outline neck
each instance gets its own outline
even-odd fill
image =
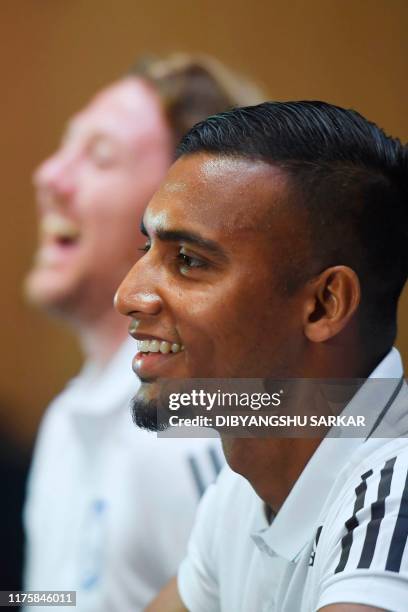
[[[300,378],[314,378],[318,379],[367,378],[388,352],[393,344],[383,343],[368,345],[359,338],[358,325],[354,322],[338,336],[327,342],[310,344],[306,357],[302,361],[301,370],[296,374]]]
[[[223,438],[223,444],[224,452],[228,463],[233,470],[246,478],[259,496],[274,512],[278,511],[289,494],[296,481],[321,442],[321,438],[275,438]],[[365,355],[361,352],[351,351],[345,354],[341,346],[338,350],[324,351],[317,349],[314,355],[309,355],[306,361],[307,365],[300,373],[299,378],[324,379],[366,379],[388,351],[388,349],[380,350],[377,355]],[[348,397],[343,398],[345,406],[355,393],[355,388]]]
[[[92,361],[101,366],[106,365],[116,352],[128,336],[128,321],[119,315],[112,308],[90,321],[80,321],[75,323],[75,330],[79,338],[82,350],[86,359]]]
[[[320,443],[321,439],[281,438],[226,438],[222,440],[224,452],[229,466],[248,480],[258,495],[273,512],[277,513],[309,460]]]

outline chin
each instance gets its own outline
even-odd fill
[[[153,432],[165,431],[168,427],[168,411],[160,405],[159,401],[155,399],[151,399],[149,400],[139,394],[132,400],[131,405],[132,419],[135,425],[141,429]]]
[[[173,413],[169,408],[169,392],[175,388],[172,386],[162,388],[157,379],[151,382],[146,380],[141,379],[142,383],[136,395],[131,402],[131,412],[133,421],[136,426],[144,430],[156,432],[164,431],[170,427],[169,422],[169,418]],[[177,414],[181,417],[187,418],[195,416],[192,412],[190,407],[182,407]]]

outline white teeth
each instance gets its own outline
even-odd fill
[[[171,347],[170,343],[166,341],[162,341],[160,344],[160,351],[162,354],[166,354],[170,352],[171,348]]]
[[[48,213],[42,220],[40,224],[40,230],[43,235],[48,235],[65,238],[74,239],[78,238],[80,233],[78,227],[71,221],[55,213]]]
[[[184,349],[184,346],[177,343],[170,344],[169,342],[156,340],[142,340],[137,341],[138,351],[146,353],[151,352],[159,352],[163,354],[167,354],[171,352],[176,353]]]
[[[160,344],[159,341],[155,340],[151,341],[150,342],[150,352],[159,352],[160,348]]]

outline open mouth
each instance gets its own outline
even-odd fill
[[[62,248],[69,248],[77,245],[79,241],[79,235],[78,237],[74,237],[65,235],[55,235],[53,238],[53,242]]]
[[[172,343],[164,340],[156,339],[144,339],[142,340],[137,340],[138,351],[133,360],[132,367],[136,375],[141,378],[161,376],[166,372],[166,368],[176,360],[178,355],[184,354],[184,345],[177,343]]]
[[[145,339],[143,340],[138,340],[137,345],[139,353],[145,354],[156,353],[166,354],[173,353],[177,353],[184,350],[184,346],[180,344],[176,343],[171,343],[167,341],[161,341],[157,339]]]
[[[42,219],[40,223],[40,246],[36,259],[39,264],[52,265],[61,261],[61,262],[79,245],[81,237],[79,227],[72,221],[56,213],[48,213]]]
[[[40,225],[40,235],[43,240],[50,241],[62,247],[69,247],[78,243],[80,236],[80,231],[78,226],[72,221],[60,215],[53,213],[49,213],[42,218]]]

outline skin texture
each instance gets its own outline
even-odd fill
[[[153,338],[184,344],[184,351],[152,360],[136,356],[133,366],[142,383],[136,399],[142,407],[158,398],[162,378],[341,377],[363,376],[369,373],[372,364],[363,360],[357,337],[354,315],[360,299],[359,281],[351,269],[339,266],[312,275],[291,294],[287,294],[285,280],[295,259],[307,260],[308,247],[306,221],[298,211],[294,214],[287,202],[287,178],[278,168],[259,162],[222,158],[206,154],[196,154],[181,158],[170,169],[166,180],[150,202],[144,216],[147,239],[147,253],[134,266],[118,290],[116,304],[120,312],[137,320],[136,338]],[[319,442],[315,440],[228,438],[223,445],[230,466],[249,480],[259,495],[276,511],[280,506]],[[269,478],[271,473],[277,474],[273,481]],[[288,265],[288,250],[292,256]]]
[[[160,372],[161,376],[187,377],[260,376],[271,373],[271,362],[276,375],[288,374],[286,351],[301,351],[300,347],[288,346],[286,339],[288,328],[292,332],[301,326],[301,318],[294,316],[297,297],[289,302],[276,291],[276,279],[270,274],[269,267],[281,254],[284,244],[277,229],[271,238],[262,228],[265,222],[263,206],[255,203],[266,199],[262,191],[266,183],[271,182],[279,199],[283,178],[266,164],[249,164],[244,161],[231,165],[229,160],[209,177],[207,171],[214,161],[203,156],[192,156],[175,163],[166,182],[153,198],[144,216],[149,250],[128,275],[117,294],[117,305],[122,314],[132,314],[140,321],[138,332],[184,344],[185,351],[170,359]],[[156,233],[180,230],[199,233],[206,240],[217,244],[217,252],[185,240],[164,240]],[[277,329],[272,341],[265,344],[265,331],[278,327],[273,322],[278,317],[281,322],[281,332]],[[140,391],[152,397],[157,386],[155,380],[148,381]],[[156,374],[141,368],[141,378],[155,378]],[[301,333],[291,333],[302,344]],[[251,202],[251,216],[245,214]],[[282,222],[290,223],[282,212]],[[228,189],[222,186],[228,180]]]
[[[362,377],[369,374],[379,356],[365,355],[361,348],[356,314],[360,300],[360,283],[352,269],[340,265],[321,271],[307,270],[309,247],[307,222],[297,208],[295,213],[291,210],[287,177],[277,168],[262,162],[226,158],[202,153],[182,157],[171,168],[164,183],[151,201],[144,216],[147,243],[145,256],[138,261],[121,284],[115,299],[119,312],[132,318],[132,335],[139,339],[152,338],[183,344],[185,348],[179,353],[151,359],[136,355],[133,366],[142,383],[137,399],[138,406],[152,406],[161,389],[161,378],[226,377],[283,377],[317,378]],[[228,438],[223,441],[226,458],[231,467],[248,479],[258,494],[273,511],[277,511],[320,441],[311,439],[286,439]],[[149,608],[149,612],[180,612],[184,611],[174,580]],[[306,269],[305,280],[293,291],[287,292],[287,280],[293,271],[291,267],[300,264]],[[352,609],[349,604],[327,608],[332,612]],[[357,606],[356,611],[371,608]]]
[[[85,341],[89,339],[89,350],[93,343],[95,356],[100,359],[111,336],[114,344],[120,343],[126,335],[125,326],[112,309],[112,298],[117,285],[137,258],[141,239],[137,234],[140,218],[147,203],[167,171],[172,153],[171,136],[156,93],[139,78],[125,78],[104,89],[94,97],[88,105],[70,120],[59,149],[34,172],[34,179],[40,228],[40,237],[34,265],[26,281],[26,292],[30,300],[46,310],[64,317],[76,327]],[[54,217],[73,228],[77,239],[63,242],[49,226],[49,219]]]

